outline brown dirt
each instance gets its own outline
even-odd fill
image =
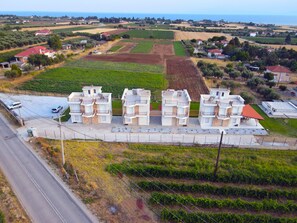
[[[116,29],[118,30],[114,30],[109,32],[108,33],[112,35],[117,35],[125,32],[128,30],[122,29]]]
[[[172,44],[154,44],[152,49],[151,54],[166,55],[174,55],[174,51],[173,46]]]
[[[209,90],[206,85],[202,76],[198,71],[197,69],[191,60],[186,58],[172,57],[167,59],[166,64],[167,76],[169,83],[169,88],[176,89],[187,89],[193,101],[199,101],[200,99],[200,94],[208,94]]]
[[[119,44],[117,44],[123,46],[122,48],[118,50],[118,53],[130,53],[133,48],[137,45],[136,43],[128,42],[122,42]]]
[[[139,63],[146,64],[162,64],[162,60],[160,55],[146,54],[118,54],[114,55],[101,55],[97,56],[93,55],[87,56],[84,58],[88,60],[98,61],[102,61],[121,62]]]
[[[6,222],[15,223],[29,223],[30,221],[28,217],[12,191],[2,172],[0,172],[0,211],[4,214]]]

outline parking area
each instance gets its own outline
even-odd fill
[[[31,120],[42,117],[45,118],[56,118],[58,114],[52,113],[52,108],[55,108],[62,105],[63,109],[58,113],[62,113],[68,106],[66,97],[57,97],[43,96],[21,95],[16,95],[0,93],[0,99],[8,106],[14,102],[18,102],[18,101],[22,103],[22,107],[20,108],[15,109],[15,112],[20,116],[26,121]]]

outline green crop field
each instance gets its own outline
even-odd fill
[[[131,50],[131,53],[150,53],[150,52],[152,49],[154,42],[152,41],[139,41],[137,45]]]
[[[205,219],[206,222],[212,222],[215,218],[219,223],[256,222],[297,222],[297,155],[295,151],[260,150],[248,149],[222,148],[218,172],[214,177],[214,166],[217,154],[217,148],[209,148],[174,146],[130,144],[123,154],[124,157],[107,166],[107,171],[118,176],[124,174],[130,177],[131,187],[137,190],[145,197],[153,210],[158,213],[164,222],[204,222],[200,219]]]
[[[75,27],[65,28],[57,29],[53,30],[53,33],[62,33],[69,32],[78,31],[91,29],[95,29],[98,27],[92,26],[77,26],[79,27]]]
[[[175,55],[178,56],[186,56],[186,52],[184,47],[180,41],[176,41],[175,43],[174,41],[174,47]]]
[[[257,106],[258,105],[253,105],[253,107],[264,119],[265,120],[261,120],[260,123],[264,128],[269,130],[271,134],[272,133],[292,137],[297,137],[297,119],[289,119],[275,118],[271,118],[266,115],[262,110],[262,109]]]
[[[118,63],[111,62],[99,61],[79,60],[75,60],[77,61],[72,61],[65,64],[65,67],[84,68],[96,69],[103,70],[112,70],[123,71],[138,72],[159,73],[164,73],[164,67],[161,65],[150,65],[134,63],[116,62]]]
[[[256,43],[267,44],[285,44],[285,37],[242,37],[245,39],[256,42]],[[292,39],[291,44],[296,45],[297,43],[297,38],[293,38],[292,36]]]
[[[131,38],[136,38],[153,39],[174,39],[174,32],[170,31],[166,31],[148,30],[131,30],[123,34],[127,34],[130,35]]]
[[[114,52],[116,52],[117,51],[124,46],[117,45],[112,47],[107,51]]]
[[[104,91],[113,93],[114,98],[122,94],[124,88],[144,88],[152,90],[152,94],[166,88],[168,84],[163,74],[145,71],[145,67],[150,71],[155,69],[159,69],[159,67],[151,67],[144,65],[143,69],[139,71],[140,68],[133,64],[131,65],[126,63],[121,67],[120,63],[105,63],[85,61],[78,61],[68,64],[64,67],[57,68],[50,70],[44,72],[19,87],[20,89],[41,92],[53,92],[57,93],[68,94],[74,91],[81,91],[81,88],[86,85],[97,85],[102,86]],[[99,67],[102,63],[105,67]],[[135,72],[136,68],[139,72]],[[128,71],[129,69],[134,71]]]

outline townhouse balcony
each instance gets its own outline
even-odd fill
[[[185,107],[189,107],[189,103],[187,102],[179,102],[175,100],[165,100],[164,102],[164,106],[170,106]]]
[[[110,115],[111,113],[111,111],[109,110],[100,110],[102,111],[97,111],[97,115]]]
[[[180,119],[188,118],[189,117],[189,113],[185,113],[181,114],[176,112],[163,112],[162,116],[163,114],[163,117],[171,118],[169,117],[173,118],[172,117]]]
[[[80,104],[81,104],[81,102],[80,98],[69,98],[68,100],[68,104],[72,105],[70,104],[77,104],[75,105]]]
[[[82,116],[86,118],[91,118],[95,116],[95,113],[93,112],[89,113],[83,113]]]
[[[146,105],[150,102],[147,100],[138,100],[136,101],[125,101],[124,106],[132,107],[135,106],[142,105]]]
[[[145,117],[149,115],[149,113],[147,112],[136,112],[138,113],[134,112],[136,113],[128,113],[130,114],[125,113],[124,116],[130,118]]]
[[[200,113],[202,117],[215,117],[216,113],[215,115],[215,112],[202,112]]]
[[[108,104],[109,103],[109,99],[107,98],[96,98],[95,100],[95,104],[98,104],[96,105],[101,104]]]
[[[230,115],[226,115],[218,114],[216,117],[220,120],[226,120],[230,119]]]
[[[94,105],[95,101],[92,99],[83,99],[81,105],[84,106],[90,106]]]

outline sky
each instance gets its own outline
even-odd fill
[[[211,14],[224,15],[296,15],[297,9],[297,0],[181,0],[105,0],[45,0],[29,0],[23,1],[19,0],[7,1],[1,0],[0,11],[31,11],[74,12],[98,12],[135,13],[153,13],[176,14],[202,14],[209,15]]]

